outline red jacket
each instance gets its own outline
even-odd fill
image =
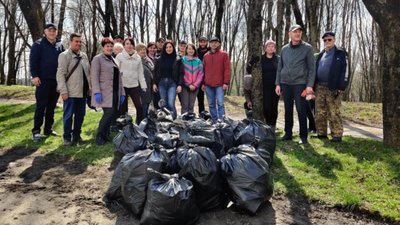
[[[229,56],[226,52],[218,49],[215,53],[209,52],[205,55],[203,59],[204,73],[205,74],[204,83],[207,86],[214,87],[218,87],[223,86],[223,84],[229,85],[230,83],[231,72],[231,68]]]

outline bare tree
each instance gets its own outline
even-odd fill
[[[19,5],[22,12],[24,16],[30,31],[33,40],[37,40],[43,36],[44,24],[45,20],[44,19],[44,15],[40,0],[18,0]]]

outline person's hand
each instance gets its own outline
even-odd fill
[[[123,95],[121,95],[120,98],[120,104],[122,105],[124,102],[126,97]]]
[[[156,84],[153,84],[153,92],[156,92],[154,93],[158,92],[158,89]]]
[[[191,91],[195,91],[196,89],[197,88],[193,85],[189,85],[190,92]]]
[[[146,92],[147,90],[147,88],[142,88],[142,92]]]
[[[41,85],[41,81],[39,77],[34,77],[34,79],[33,77],[31,81],[33,85],[37,87]]]
[[[103,99],[102,96],[102,94],[100,93],[95,93],[95,97],[96,103],[101,104]]]
[[[203,84],[201,88],[204,93],[205,90],[205,84],[204,86]]]
[[[69,97],[68,94],[62,94],[61,96],[63,100],[64,101],[68,100]]]
[[[222,86],[224,91],[228,90],[228,86],[229,87],[227,84],[223,84],[223,86]]]
[[[275,93],[279,96],[281,95],[281,89],[280,85],[277,85],[275,89]]]
[[[178,87],[177,85],[176,92],[177,93],[179,94],[182,90],[182,87],[179,85]]]
[[[247,105],[251,110],[252,108],[252,102],[250,100],[248,103],[247,101]]]
[[[306,87],[306,93],[309,94],[313,94],[314,92],[312,87]]]

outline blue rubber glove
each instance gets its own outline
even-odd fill
[[[120,98],[120,104],[122,105],[123,104],[125,100],[125,96],[123,95],[121,95]]]
[[[101,104],[101,103],[103,99],[102,98],[102,94],[100,93],[95,93],[95,97],[96,103]]]

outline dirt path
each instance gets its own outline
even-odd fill
[[[6,151],[0,151],[0,224],[6,225],[10,224],[39,224],[43,225],[50,224],[98,224],[102,225],[115,224],[139,224],[138,220],[132,217],[127,211],[115,205],[107,208],[102,199],[112,176],[112,171],[107,170],[107,166],[86,166],[84,163],[51,153],[44,155],[33,149],[13,149]],[[288,198],[279,194],[275,194],[269,204],[262,208],[256,216],[250,216],[237,213],[230,209],[214,212],[202,213],[198,225],[217,225],[228,224],[233,225],[252,224],[256,225],[279,224],[339,224],[364,224],[368,225],[377,224],[385,224],[365,215],[354,213],[344,212],[336,208],[324,206],[317,203],[310,203],[300,198]]]

